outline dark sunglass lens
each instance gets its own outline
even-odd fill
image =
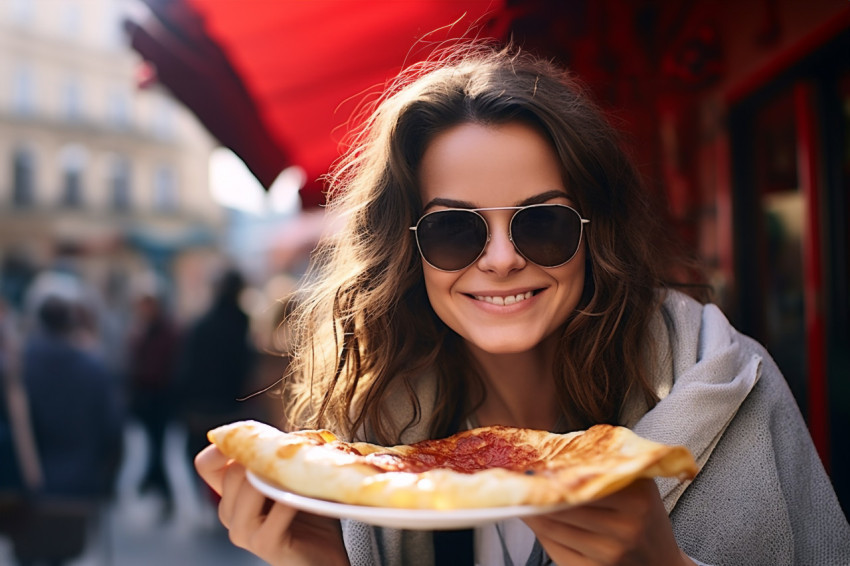
[[[577,212],[569,207],[554,205],[534,206],[518,211],[513,218],[511,226],[512,239],[518,250],[529,260],[544,267],[554,267],[567,262],[575,255],[580,241],[581,229],[581,219]]]
[[[417,228],[417,237],[421,252],[426,261],[437,268],[450,271],[462,269],[473,263],[483,250],[487,240],[487,226],[481,217],[471,211],[453,210],[435,212],[422,217]]]

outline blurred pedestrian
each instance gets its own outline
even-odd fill
[[[113,338],[115,328],[104,328],[104,302],[103,293],[85,277],[81,262],[83,252],[79,247],[66,242],[56,242],[55,256],[48,266],[36,272],[26,290],[22,307],[22,321],[24,330],[34,324],[38,309],[50,295],[66,300],[77,311],[74,315],[74,338],[82,345],[103,358],[112,353],[107,346],[113,346],[109,342]]]
[[[0,532],[0,536],[8,535],[20,513],[25,484],[19,460],[13,427],[14,408],[12,404],[20,382],[12,383],[11,367],[13,363],[12,359],[17,351],[17,337],[12,321],[11,309],[7,301],[0,294],[0,463]]]
[[[23,310],[26,292],[37,273],[37,269],[33,264],[29,253],[21,247],[14,246],[5,251],[0,262],[0,299],[5,300],[7,312]]]
[[[38,327],[25,343],[22,356],[23,381],[28,395],[33,425],[44,472],[44,492],[49,494],[99,497],[109,495],[119,460],[124,410],[118,380],[107,372],[104,363],[72,339],[76,328],[75,308],[62,299],[49,296],[38,310]]]
[[[173,495],[165,466],[164,453],[164,444],[167,428],[174,416],[174,382],[180,337],[178,329],[166,307],[163,288],[157,279],[148,284],[140,285],[135,298],[135,316],[128,340],[126,367],[132,416],[141,424],[147,437],[149,449],[146,469],[140,487],[142,494],[152,493],[162,497],[164,504],[164,515],[168,517],[173,509]]]
[[[181,394],[181,413],[188,432],[187,448],[190,461],[207,443],[206,432],[213,427],[237,419],[245,413],[239,399],[246,396],[256,364],[256,352],[251,340],[249,328],[249,317],[240,306],[239,297],[245,286],[244,276],[236,269],[232,268],[223,272],[216,282],[213,301],[208,311],[195,322],[187,333],[180,359],[179,381]]]
[[[114,483],[121,457],[124,408],[117,379],[109,373],[101,359],[77,343],[74,337],[78,309],[65,298],[48,294],[37,308],[35,326],[25,342],[20,359],[20,378],[28,407],[29,422],[16,422],[18,428],[30,426],[36,449],[37,482],[28,482],[27,505],[12,533],[16,558],[22,566],[44,562],[53,565],[63,564],[83,552],[90,523],[97,518],[98,512],[114,493]],[[17,441],[28,438],[19,431],[14,436]]]

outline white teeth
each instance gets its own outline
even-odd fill
[[[515,304],[516,303],[531,298],[534,292],[530,291],[528,292],[505,297],[501,296],[474,296],[478,300],[502,306]]]

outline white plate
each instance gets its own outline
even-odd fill
[[[346,504],[303,496],[291,492],[276,486],[248,471],[247,476],[250,482],[262,493],[272,499],[301,510],[328,517],[352,519],[378,526],[415,530],[448,530],[469,528],[499,521],[507,518],[528,516],[547,513],[563,509],[569,505],[535,506],[531,505],[449,510],[407,509],[378,507]]]

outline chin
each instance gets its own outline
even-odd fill
[[[467,338],[466,342],[476,349],[488,354],[497,355],[502,355],[517,354],[527,352],[533,350],[539,342],[530,342],[527,340],[468,340]]]

